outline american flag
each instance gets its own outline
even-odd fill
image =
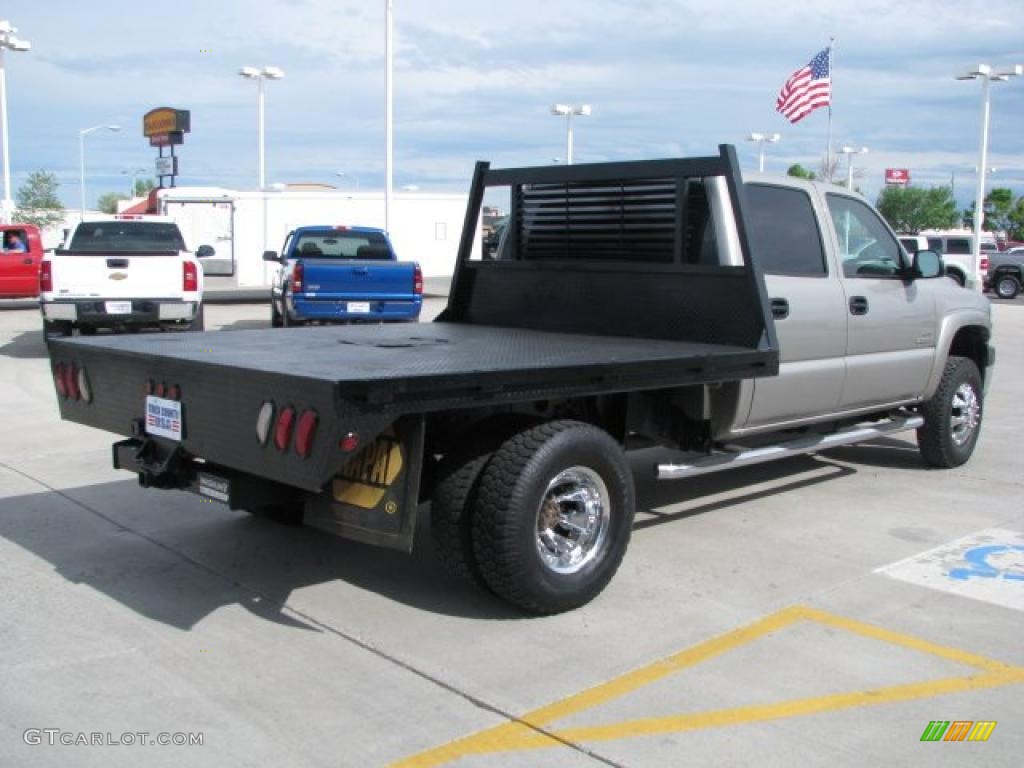
[[[780,91],[777,100],[776,109],[792,123],[796,123],[816,108],[829,105],[831,91],[830,68],[830,48],[826,48],[817,54],[809,63],[792,74]]]

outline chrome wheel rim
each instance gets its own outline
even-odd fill
[[[597,556],[606,542],[610,525],[611,505],[607,487],[598,473],[588,467],[576,466],[562,471],[549,482],[538,509],[536,531],[536,546],[542,564],[550,571],[563,575],[577,573]]]
[[[952,399],[951,418],[950,422],[952,440],[957,446],[962,446],[970,440],[977,428],[980,420],[980,402],[974,389],[968,382],[964,382],[956,390]]]
[[[1005,278],[999,281],[997,293],[1002,297],[1008,297],[1015,292],[1016,285],[1015,281],[1009,278]]]

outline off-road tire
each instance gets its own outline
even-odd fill
[[[200,303],[199,308],[196,315],[188,326],[188,331],[200,332],[205,330],[205,304]]]
[[[281,314],[277,310],[276,305],[272,300],[270,304],[271,308],[271,328],[278,328],[283,327],[283,322]]]
[[[541,424],[517,433],[501,445],[484,468],[480,481],[473,525],[473,541],[477,562],[485,580],[495,594],[536,615],[558,613],[582,606],[598,595],[611,580],[625,553],[630,538],[635,504],[633,479],[622,448],[606,432],[589,424],[566,419]],[[606,536],[596,545],[594,554],[579,570],[571,573],[558,573],[544,564],[538,549],[538,521],[542,502],[554,477],[571,468],[583,468],[599,476],[607,491],[609,511]]]
[[[536,419],[517,414],[503,414],[487,418],[474,425],[467,434],[466,440],[449,451],[433,469],[431,505],[431,536],[438,558],[446,570],[454,576],[467,580],[489,591],[491,591],[478,566],[473,544],[473,522],[479,484],[483,470],[496,450],[511,435],[536,423]]]
[[[917,439],[920,452],[927,463],[935,467],[952,468],[964,464],[972,454],[980,433],[984,408],[981,376],[974,361],[964,357],[950,356],[947,361],[940,384],[933,396],[922,407],[921,412],[925,420],[924,425],[917,430]],[[952,419],[954,412],[954,400],[963,385],[971,389],[978,405],[976,424],[965,440],[959,443],[955,440]]]

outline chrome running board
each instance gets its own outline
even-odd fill
[[[701,457],[689,463],[657,465],[657,476],[659,480],[677,479],[706,474],[742,466],[753,465],[783,458],[805,454],[839,446],[852,444],[921,427],[925,423],[922,416],[912,415],[869,426],[853,426],[828,434],[802,437],[782,443],[741,451],[720,452]]]

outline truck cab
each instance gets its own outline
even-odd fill
[[[26,224],[0,225],[0,237],[2,241],[0,252],[0,298],[32,298],[39,294],[39,272],[44,253],[40,232],[36,225]]]

